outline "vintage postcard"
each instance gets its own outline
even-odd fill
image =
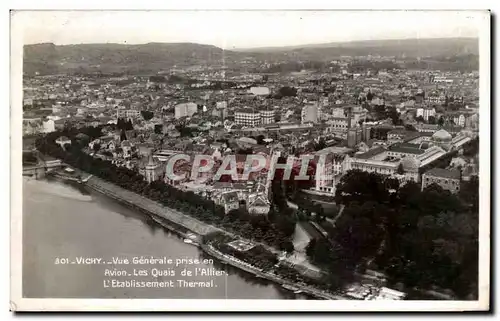
[[[331,10],[275,11],[13,11],[11,18],[11,311],[489,311],[490,283],[490,11],[337,11]]]

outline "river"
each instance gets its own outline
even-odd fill
[[[306,299],[301,295],[295,295],[277,285],[216,261],[210,262],[210,258],[195,246],[184,243],[180,237],[159,226],[144,214],[136,212],[100,194],[79,186],[74,186],[53,180],[36,180],[24,177],[23,182],[23,296],[29,298],[141,298],[204,299]],[[195,264],[180,262],[175,264],[133,264],[133,259],[142,256],[148,258],[195,259],[207,261]],[[160,281],[174,285],[167,287],[132,287],[130,282],[149,282]],[[224,275],[216,276],[197,275],[187,276],[181,274],[184,269],[201,275],[202,271],[224,271]],[[180,279],[190,282],[195,281],[211,282],[208,287],[194,286],[180,286]],[[81,259],[100,258],[100,264],[82,264]],[[55,264],[63,261],[68,259],[68,264]],[[126,274],[113,277],[114,272]],[[110,286],[114,279],[117,286]],[[129,264],[124,264],[124,259],[129,260]],[[123,284],[127,287],[117,287]]]

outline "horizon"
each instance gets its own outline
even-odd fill
[[[211,45],[228,50],[241,50],[265,48],[315,45],[319,44],[382,40],[463,38],[479,38],[478,27],[483,17],[483,11],[18,11],[13,14],[13,21],[22,27],[23,44],[34,44],[52,43],[56,45],[101,44],[111,43],[116,44],[179,43],[191,43]]]
[[[414,38],[386,38],[363,40],[334,41],[321,43],[304,43],[293,45],[272,46],[252,47],[241,47],[229,49],[221,48],[214,44],[190,42],[189,41],[183,42],[157,42],[127,43],[109,42],[105,43],[101,42],[74,43],[58,44],[51,42],[45,42],[25,44],[23,46],[45,45],[66,46],[93,45],[128,45],[135,46],[155,44],[187,44],[202,45],[213,46],[225,50],[242,51],[242,50],[246,51],[254,49],[274,49],[292,47],[301,47],[332,44],[343,44],[363,42],[392,41],[424,40],[453,39],[474,39],[479,40],[479,36],[458,36],[460,37],[451,36],[449,37],[436,37]]]

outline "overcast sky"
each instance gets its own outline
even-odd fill
[[[439,12],[407,11],[388,11],[382,12],[366,11],[200,11],[81,11],[40,11],[36,12],[18,12],[14,15],[13,22],[22,24],[24,30],[23,37],[25,44],[49,42],[57,44],[102,43],[124,43],[135,44],[153,42],[190,42],[214,45],[225,49],[296,45],[358,40],[453,37],[478,37],[479,19],[478,12],[463,12],[443,11]]]

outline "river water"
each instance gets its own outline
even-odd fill
[[[183,239],[159,226],[144,214],[138,213],[102,195],[79,186],[72,186],[58,181],[23,178],[23,296],[30,298],[152,298],[199,299],[304,299],[305,297],[295,295],[277,285],[216,261],[214,261],[195,246],[184,243]],[[172,262],[149,264],[134,264],[133,259],[142,257],[171,258]],[[136,287],[139,282],[164,282],[169,287]],[[82,259],[99,258],[97,264],[82,264]],[[204,282],[182,286],[178,280]],[[195,260],[206,260],[202,263],[183,261],[177,259]],[[223,271],[223,275],[213,276],[214,271]],[[183,270],[190,271],[193,275],[182,275]],[[117,276],[112,273],[123,273]]]

